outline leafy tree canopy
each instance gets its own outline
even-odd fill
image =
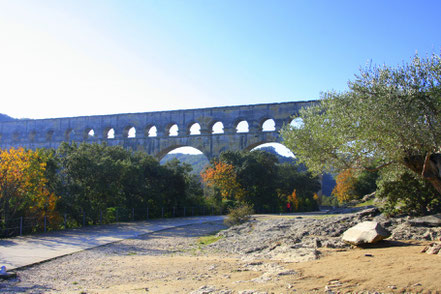
[[[286,126],[282,131],[285,145],[295,153],[300,162],[305,164],[311,171],[318,173],[325,171],[335,172],[350,168],[365,168],[373,166],[377,169],[393,164],[414,172],[431,183],[436,190],[441,194],[441,56],[434,54],[426,58],[415,56],[409,62],[397,67],[381,66],[369,66],[361,70],[354,80],[349,82],[349,90],[341,93],[331,92],[322,94],[322,99],[314,106],[300,110],[300,116],[303,122],[301,127]]]

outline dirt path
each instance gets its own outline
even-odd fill
[[[335,292],[363,291],[371,293],[375,291],[387,293],[441,293],[441,256],[420,253],[423,243],[419,242],[388,242],[389,247],[364,249],[334,250],[328,249],[322,250],[322,257],[317,260],[298,263],[267,260],[257,260],[249,261],[236,256],[204,250],[205,246],[199,243],[199,237],[212,234],[223,228],[222,223],[209,223],[182,227],[163,231],[77,253],[18,271],[18,279],[1,283],[0,293],[193,293],[323,293],[326,287]]]

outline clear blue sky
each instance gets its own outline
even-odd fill
[[[417,52],[422,56],[441,52],[441,1],[388,1],[345,1],[209,0],[113,1],[109,0],[31,1],[0,0],[0,112],[15,117],[39,118],[163,110],[318,99],[322,91],[333,90],[342,91],[360,67],[368,63],[396,65],[408,60]]]

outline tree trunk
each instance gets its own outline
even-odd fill
[[[423,156],[412,156],[405,159],[404,165],[413,171],[417,173],[424,179],[428,181],[438,192],[441,196],[441,154],[437,153],[432,154],[427,158]]]

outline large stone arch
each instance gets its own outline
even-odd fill
[[[281,139],[278,132],[283,125],[290,122],[293,116],[297,115],[300,109],[316,103],[316,101],[303,101],[301,102],[292,102],[207,108],[182,110],[106,115],[31,120],[29,119],[0,122],[0,148],[17,147],[21,146],[34,149],[39,148],[57,148],[63,141],[108,143],[110,145],[120,145],[133,150],[143,150],[152,155],[165,154],[170,150],[182,146],[189,146],[199,149],[209,158],[219,155],[221,151],[232,150],[246,150],[263,143],[272,142],[280,143]],[[264,120],[269,118],[275,121],[275,131],[262,132],[261,125]],[[247,133],[236,133],[235,127],[240,120],[247,121],[249,129]],[[186,132],[186,128],[197,122],[201,128],[201,135],[190,135]],[[136,138],[127,138],[124,133],[128,126],[133,126],[136,130]],[[223,133],[212,134],[213,125],[220,121],[223,126]],[[169,128],[176,123],[178,127],[178,136],[169,136]],[[155,125],[157,132],[156,137],[149,137],[147,131]],[[85,129],[93,129],[95,137],[91,139],[85,136]],[[107,134],[110,129],[114,129],[115,137],[111,139],[107,138]],[[33,141],[32,130],[38,130]],[[71,133],[67,136],[68,129]]]

